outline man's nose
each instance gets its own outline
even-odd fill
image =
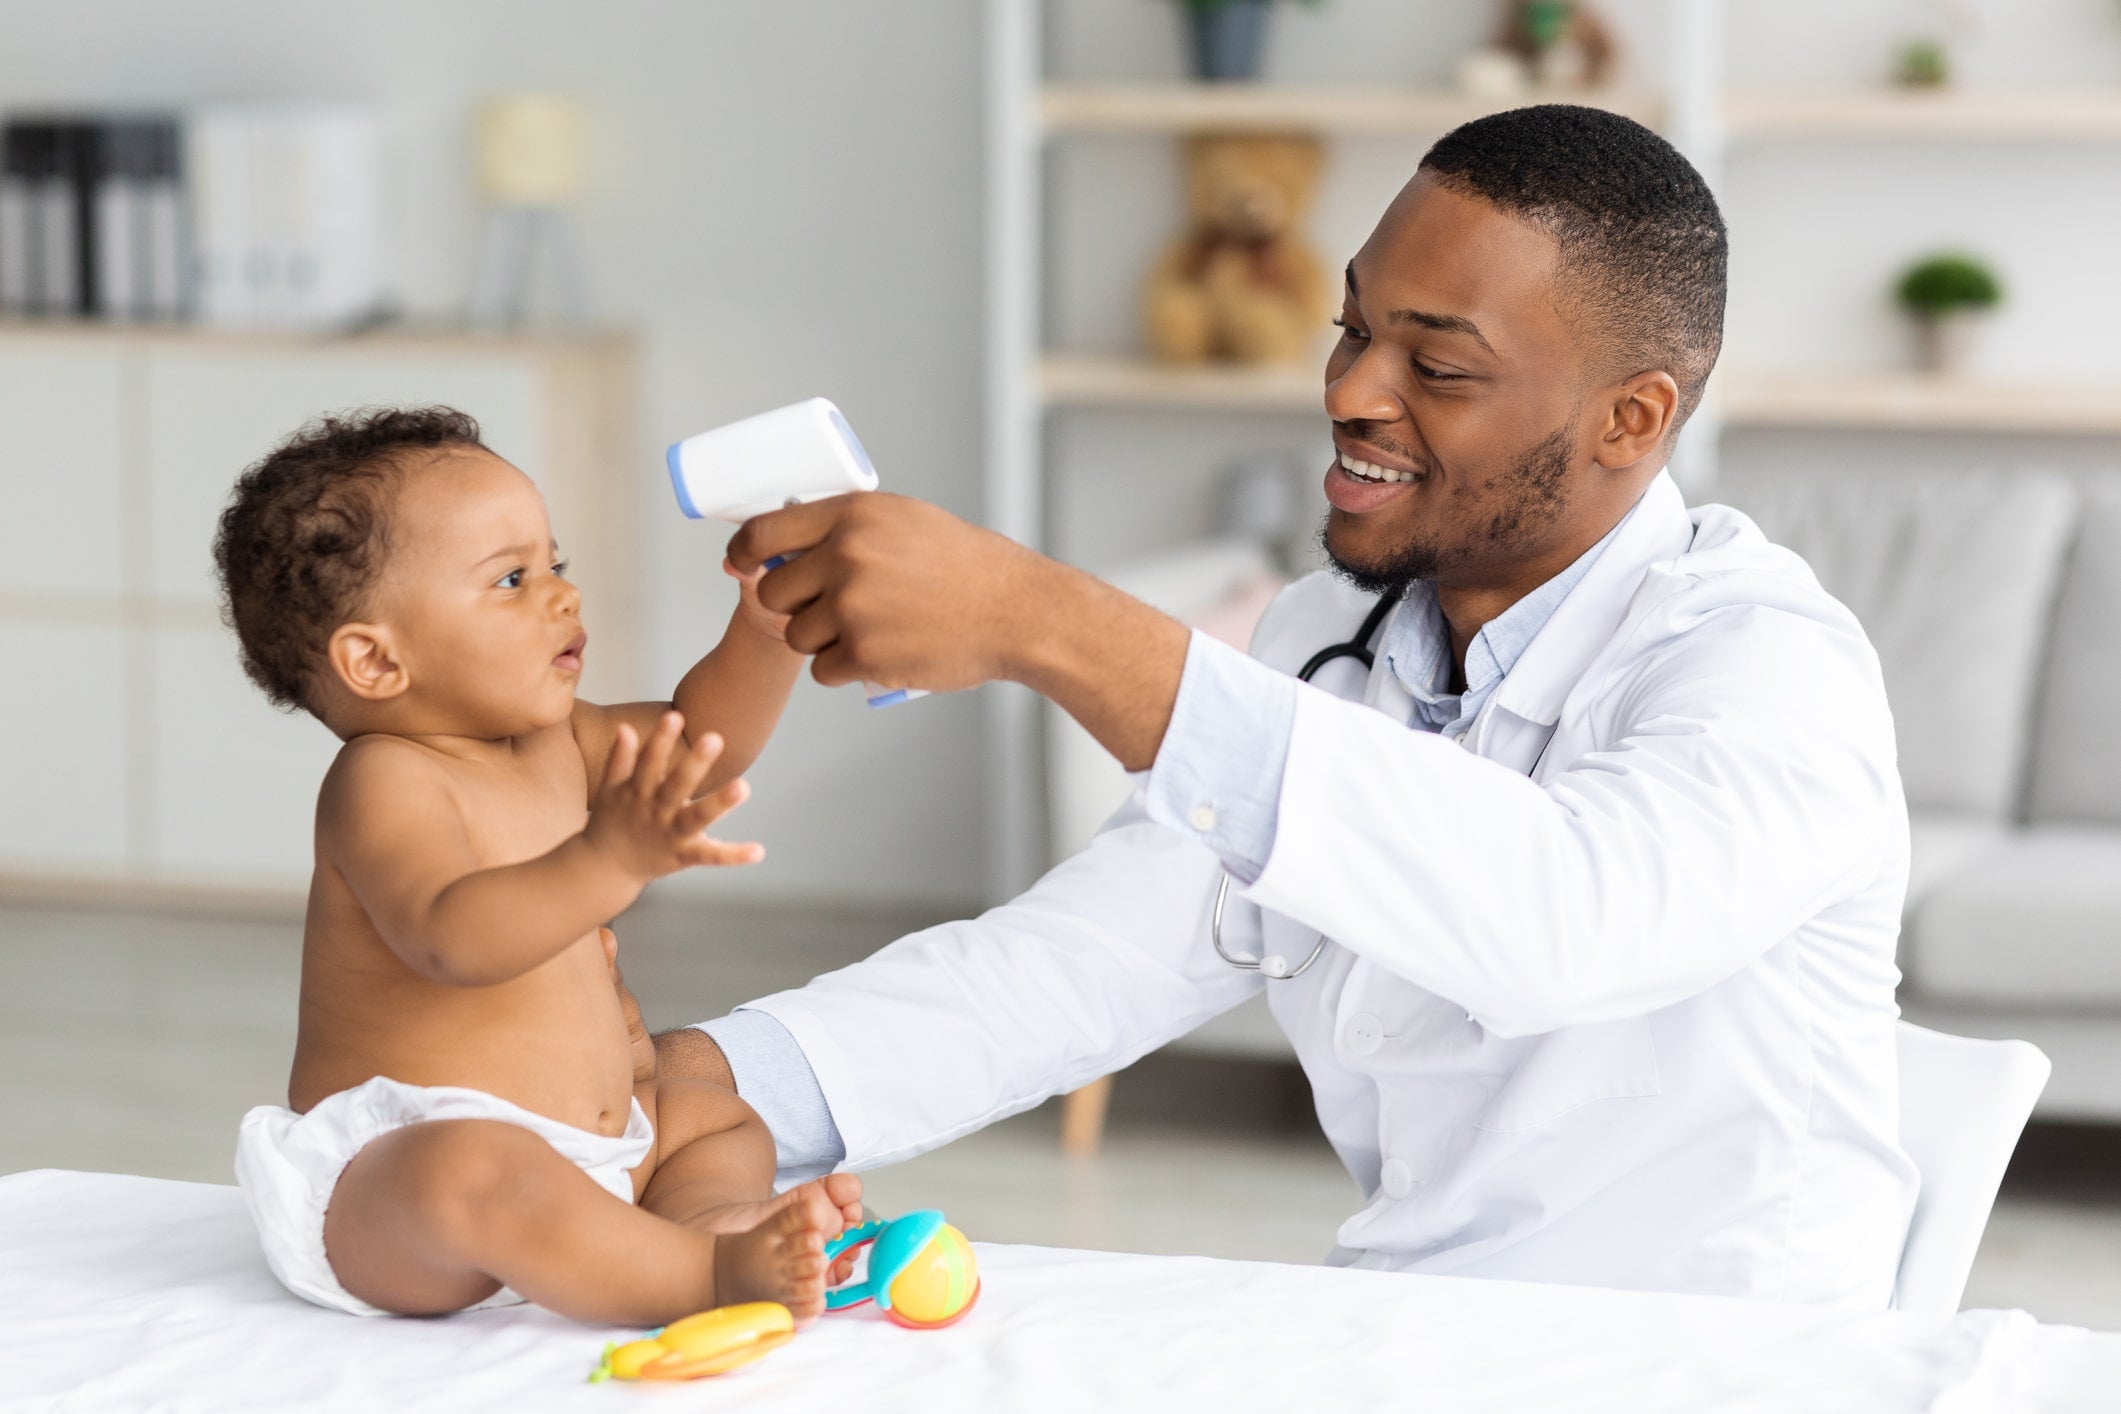
[[[1405,406],[1386,360],[1377,356],[1377,345],[1361,349],[1338,377],[1329,377],[1325,391],[1325,409],[1330,419],[1337,423],[1396,423],[1405,417]]]

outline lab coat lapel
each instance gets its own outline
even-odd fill
[[[1535,774],[1565,702],[1595,658],[1606,649],[1621,626],[1648,567],[1686,552],[1694,530],[1682,495],[1668,472],[1660,472],[1621,523],[1614,538],[1530,643],[1471,728],[1466,741],[1467,748],[1526,774]]]

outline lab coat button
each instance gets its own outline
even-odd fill
[[[1410,1166],[1403,1160],[1395,1158],[1384,1162],[1381,1173],[1382,1187],[1386,1196],[1395,1200],[1404,1198],[1412,1191],[1413,1177]]]
[[[1377,1016],[1367,1013],[1358,1013],[1350,1018],[1345,1029],[1344,1040],[1347,1050],[1355,1055],[1366,1056],[1374,1054],[1380,1047],[1383,1037],[1382,1023]]]
[[[1195,807],[1191,813],[1191,824],[1198,832],[1205,833],[1215,830],[1217,822],[1217,815],[1213,807],[1204,804]]]

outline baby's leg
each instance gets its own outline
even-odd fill
[[[771,1197],[775,1147],[762,1119],[733,1092],[711,1083],[662,1079],[651,1088],[658,1142],[655,1167],[639,1197],[641,1208],[697,1231],[717,1234],[717,1276],[727,1284],[750,1286],[760,1279],[748,1269],[758,1261],[771,1269],[777,1260],[763,1236],[791,1210],[805,1214],[802,1220],[828,1237],[861,1220],[860,1181],[852,1174],[836,1174]],[[781,1298],[799,1319],[822,1311],[823,1273],[814,1293],[805,1290],[800,1301]]]
[[[626,1204],[528,1130],[497,1121],[462,1120],[421,1123],[388,1133],[355,1155],[334,1190],[324,1223],[325,1251],[341,1284],[356,1297],[398,1314],[439,1314],[472,1305],[505,1285],[530,1301],[584,1322],[653,1325],[729,1301],[759,1299],[809,1301],[823,1283],[822,1239],[814,1216],[792,1205],[748,1233],[742,1283],[719,1281],[719,1238]]]

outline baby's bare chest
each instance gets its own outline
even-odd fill
[[[471,848],[483,866],[520,862],[547,852],[585,827],[587,816],[585,777],[578,753],[570,752],[565,756],[553,752],[549,758],[526,760],[505,771],[493,770],[470,774],[457,785],[458,800]]]

